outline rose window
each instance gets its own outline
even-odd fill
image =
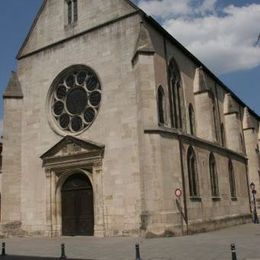
[[[90,126],[96,117],[100,105],[101,97],[101,88],[100,83],[95,73],[90,69],[84,66],[74,66],[63,73],[54,82],[50,98],[52,119],[59,128],[66,132],[77,133],[82,131]]]

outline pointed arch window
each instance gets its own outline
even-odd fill
[[[235,177],[234,173],[233,164],[231,160],[229,160],[228,171],[229,169],[229,178],[230,190],[231,198],[236,198],[236,184]]]
[[[157,93],[158,102],[157,100],[158,114],[159,124],[165,124],[166,122],[166,116],[167,118],[166,109],[166,103],[164,91],[162,87],[163,86],[159,86]]]
[[[170,61],[169,68],[169,78],[171,94],[171,100],[172,120],[172,126],[175,128],[182,128],[183,124],[182,119],[183,96],[182,90],[181,79],[179,71],[176,63],[173,59]]]
[[[196,133],[195,122],[196,124],[195,119],[195,115],[194,110],[192,104],[189,104],[189,119],[190,133],[191,135],[195,135]]]
[[[246,152],[244,139],[242,134],[240,134],[240,144],[242,153],[244,153],[245,155]]]
[[[213,121],[214,131],[215,139],[218,143],[219,142],[219,138],[218,125],[217,117],[216,104],[215,96],[213,92],[211,92],[212,94],[212,113]]]
[[[189,185],[190,195],[192,197],[199,197],[199,183],[197,169],[197,163],[195,153],[192,147],[191,146],[188,150],[187,158],[188,170]]]
[[[227,146],[226,145],[226,138],[224,125],[225,124],[221,123],[221,142],[223,147]]]
[[[213,154],[211,152],[209,159],[209,167],[210,177],[211,189],[211,193],[212,197],[219,197],[219,193],[218,176],[217,171],[215,158]]]
[[[78,4],[77,0],[66,0],[67,8],[67,23],[70,24],[76,23],[78,19]]]
[[[216,142],[218,138],[217,137],[217,129],[216,114],[216,108],[214,102],[213,105],[213,117],[214,129]]]

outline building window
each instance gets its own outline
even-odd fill
[[[189,121],[190,133],[191,135],[195,135],[196,131],[194,130],[196,129],[195,126],[195,115],[194,110],[192,104],[190,104],[189,107]]]
[[[191,146],[188,150],[187,160],[188,166],[188,172],[189,184],[190,196],[193,197],[199,197],[199,183],[197,171],[197,164],[196,157],[194,151],[192,147]]]
[[[215,140],[218,141],[218,131],[217,118],[216,107],[215,102],[216,104],[215,99],[213,94],[212,103],[212,112],[213,120],[214,130],[215,136]]]
[[[260,151],[258,143],[256,146],[256,152],[258,160],[258,166],[260,169]]]
[[[73,13],[74,21],[75,23],[78,19],[78,8],[77,4],[78,6],[77,0],[73,0]]]
[[[2,152],[3,144],[4,143],[0,142],[0,173],[2,173]],[[0,141],[1,141],[1,140],[0,139]]]
[[[216,163],[214,155],[211,152],[209,159],[209,170],[210,174],[211,190],[212,197],[219,197],[219,191],[218,180],[218,176],[216,167]]]
[[[221,127],[221,143],[224,148],[226,145],[226,138],[224,125],[222,122]]]
[[[157,94],[158,102],[158,110],[159,124],[165,124],[166,122],[166,103],[164,91],[162,87],[160,86],[159,86]]]
[[[77,22],[78,18],[78,5],[77,0],[66,0],[67,6],[67,14],[68,24],[71,24]]]
[[[245,146],[244,139],[241,133],[240,135],[240,141],[241,145],[240,143],[242,153],[244,153],[245,155],[246,151]]]
[[[53,83],[49,91],[49,96],[47,101],[51,117],[50,116],[51,122],[55,125],[55,129],[58,128],[62,134],[79,134],[89,127],[94,121],[98,113],[101,101],[101,85],[95,72],[90,68],[83,65],[73,65],[60,73],[53,82]]]
[[[258,170],[259,184],[260,182],[260,170]]]
[[[231,198],[236,198],[236,185],[234,173],[233,165],[231,160],[229,160],[228,171],[229,169],[229,178],[230,190]]]
[[[172,59],[169,66],[169,77],[171,93],[172,116],[172,126],[175,128],[182,128],[182,110],[183,104],[182,99],[183,94],[182,93],[181,81],[180,74],[175,61]]]

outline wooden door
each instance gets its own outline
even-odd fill
[[[67,179],[63,185],[62,190],[62,235],[69,236],[73,236],[77,235],[84,236],[92,236],[94,233],[94,221],[93,198],[93,191],[92,186],[87,176],[83,174],[78,173],[71,176]]]

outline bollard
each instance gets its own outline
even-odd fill
[[[2,245],[2,251],[1,255],[4,256],[6,255],[5,248],[5,242],[3,242]]]
[[[67,259],[67,258],[65,254],[65,244],[61,244],[61,255],[60,259]]]
[[[232,260],[237,260],[236,251],[235,244],[232,243],[231,246]]]
[[[140,253],[140,251],[139,244],[137,244],[135,245],[136,253],[136,260],[141,260]]]

